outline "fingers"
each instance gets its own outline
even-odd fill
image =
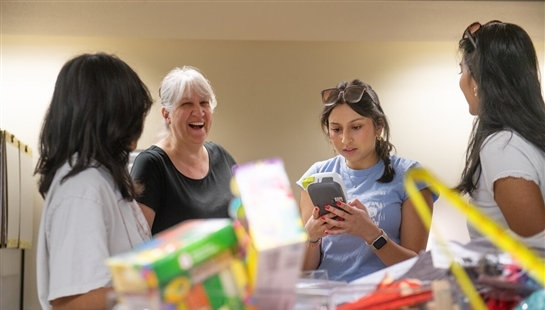
[[[372,220],[370,217],[367,209],[363,203],[362,203],[357,199],[348,203],[344,203],[338,202],[336,206],[324,206],[328,213],[322,216],[319,216],[318,221],[323,222],[320,228],[323,235],[336,235],[348,233],[348,234],[359,235],[359,231],[363,227],[367,227],[372,224]]]
[[[367,209],[363,203],[362,203],[357,199],[356,199],[348,204],[350,204],[350,206],[351,206],[361,210],[363,210],[367,212]]]
[[[315,219],[318,219],[319,215],[319,208],[315,206],[313,209],[312,213],[312,217]]]
[[[312,213],[310,217],[305,225],[305,227],[309,235],[320,235],[320,237],[323,237],[323,233],[325,229],[330,229],[332,226],[323,221],[322,218],[324,219],[332,217],[333,215],[329,213],[323,216],[320,216],[320,210],[318,207],[314,207],[312,211]]]
[[[336,234],[344,233],[345,229],[343,227],[342,231],[340,226],[347,226],[343,223],[346,219],[341,215],[350,215],[350,213],[344,211],[336,208],[332,206],[327,206],[325,207],[329,212],[321,216],[319,207],[313,207],[312,214],[305,226],[309,235],[318,236],[318,233],[322,237],[326,236],[328,233],[338,235]],[[351,208],[345,204],[345,208]]]
[[[337,216],[344,218],[345,218],[352,213],[349,210],[349,208],[353,208],[346,204],[339,202],[337,202],[337,206],[335,207],[327,205],[326,204],[325,208],[328,212],[332,213]]]
[[[350,214],[350,212],[352,208],[353,207],[345,203],[338,201],[337,200],[335,207],[338,209],[342,210],[347,213]],[[331,211],[329,208],[328,211]],[[326,208],[327,210],[327,205]]]
[[[349,232],[346,228],[337,226],[332,226],[324,231],[324,235],[338,235],[342,234],[349,233]]]
[[[318,212],[313,211],[313,216],[309,220],[306,226],[309,235],[324,237],[328,235],[336,235],[348,232],[343,226],[347,225],[344,223],[345,219],[340,217],[332,212],[330,212],[324,215],[320,216]],[[336,210],[338,213],[342,212],[347,213],[341,210]],[[329,207],[334,210],[336,208]]]
[[[325,208],[329,213],[325,215],[320,217],[320,220],[333,226],[335,231],[340,231],[344,232],[351,231],[356,227],[362,225],[366,223],[365,219],[369,217],[366,209],[364,205],[360,202],[356,200],[348,204],[342,203],[338,203],[338,208],[326,205]],[[359,209],[363,207],[363,210]],[[347,209],[351,211],[349,213]]]
[[[320,217],[320,220],[324,222],[324,224],[330,225],[332,227],[339,227],[346,226],[345,221],[345,219],[336,215],[332,212]]]

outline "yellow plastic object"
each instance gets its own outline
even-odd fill
[[[504,229],[484,215],[473,205],[464,199],[457,193],[446,186],[425,169],[421,168],[413,168],[406,173],[405,178],[405,186],[410,198],[413,202],[419,215],[426,226],[431,229],[431,213],[424,199],[416,185],[417,182],[424,182],[429,185],[429,188],[449,201],[462,212],[466,216],[468,221],[484,236],[488,237],[498,248],[508,253],[540,284],[545,288],[545,264],[538,256],[521,243],[516,240]],[[451,269],[453,273],[474,309],[486,309],[485,304],[473,285],[463,268],[455,261],[452,253],[446,250],[452,263]],[[436,230],[433,231],[442,247],[449,249],[445,245],[445,241]]]
[[[240,193],[235,179],[236,178],[232,177],[230,183],[230,189],[232,193],[235,197],[240,197]]]
[[[303,178],[302,183],[304,189],[307,189],[308,186],[315,181],[315,177],[313,176],[309,176],[311,177],[307,177]]]
[[[521,266],[529,271],[530,275],[534,277],[538,283],[545,287],[545,265],[543,260],[522,243],[517,240],[503,228],[478,211],[477,207],[466,201],[458,194],[447,187],[425,170],[421,168],[410,170],[406,177],[406,188],[410,196],[415,198],[419,197],[420,201],[417,206],[418,212],[424,211],[428,213],[427,219],[430,219],[427,223],[431,224],[431,215],[425,206],[424,201],[415,184],[416,181],[423,181],[430,185],[431,189],[436,191],[446,198],[464,214],[466,215],[469,222],[483,235],[488,237],[497,247],[513,256],[521,265]]]

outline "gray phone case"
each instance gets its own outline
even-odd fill
[[[337,201],[346,202],[346,198],[343,192],[343,190],[340,184],[334,181],[332,177],[325,177],[318,183],[310,183],[307,189],[314,206],[318,206],[320,210],[319,213],[321,217],[329,212],[325,208],[325,204],[333,207],[337,207],[336,203]]]

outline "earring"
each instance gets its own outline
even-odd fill
[[[377,138],[378,142],[382,142],[383,140],[382,136],[381,135],[377,136]]]
[[[473,91],[474,89],[474,96],[477,97],[478,97],[478,88],[476,87],[474,87]]]

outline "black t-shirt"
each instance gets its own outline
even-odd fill
[[[173,226],[185,220],[207,218],[228,218],[228,207],[233,196],[230,190],[230,184],[232,176],[232,168],[236,163],[232,156],[220,145],[206,141],[204,145],[209,154],[209,173],[202,179],[190,179],[178,171],[164,150],[157,146],[152,146],[138,155],[135,159],[131,171],[133,179],[144,186],[144,192],[136,200],[154,210],[155,216],[151,231],[155,234]]]

